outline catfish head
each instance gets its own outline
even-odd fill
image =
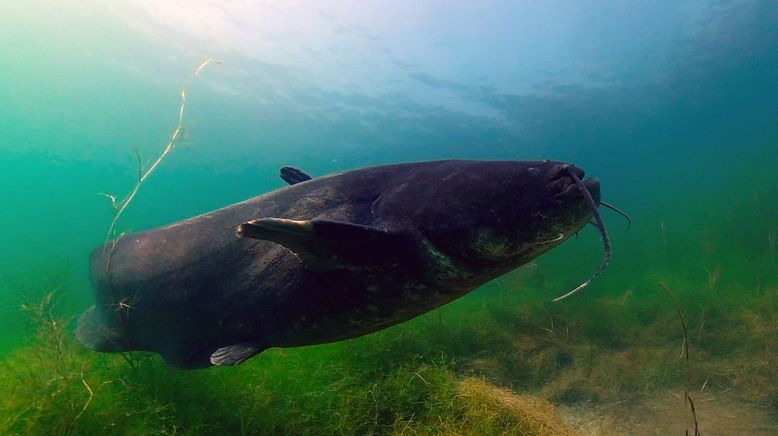
[[[423,235],[432,249],[455,264],[456,270],[469,275],[477,282],[496,277],[530,261],[574,235],[592,220],[600,201],[600,185],[598,179],[590,178],[583,181],[585,171],[568,163],[547,161],[450,161],[434,167],[418,170],[402,184],[384,192],[377,206],[377,215],[391,217],[390,220],[405,219]],[[450,280],[461,281],[461,275]]]

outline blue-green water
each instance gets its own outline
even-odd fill
[[[287,391],[286,417],[246,432],[305,432],[320,424],[326,431],[375,432],[434,431],[435,426],[401,428],[419,409],[395,403],[386,384],[384,418],[362,427],[321,418],[352,407],[342,400],[363,387],[358,380],[337,395],[328,388],[349,377],[320,372],[350,354],[366,356],[364,361],[346,360],[338,370],[353,375],[372,367],[388,379],[416,364],[446,372],[448,383],[475,375],[519,393],[534,393],[558,405],[567,397],[542,394],[567,371],[581,367],[583,358],[573,350],[559,371],[530,376],[517,369],[540,354],[515,352],[512,371],[492,362],[504,342],[490,341],[499,329],[524,342],[541,333],[537,320],[558,317],[576,332],[575,344],[592,344],[602,356],[650,345],[677,353],[679,330],[672,306],[655,284],[665,282],[677,295],[696,339],[699,385],[708,378],[711,392],[734,390],[744,402],[777,411],[778,393],[753,387],[777,383],[778,371],[761,368],[759,362],[778,365],[775,311],[778,307],[778,187],[778,5],[770,1],[601,2],[480,2],[467,5],[444,2],[155,2],[33,1],[0,3],[0,230],[0,353],[7,369],[42,341],[21,306],[62,282],[57,316],[71,318],[93,302],[86,263],[91,250],[104,242],[113,212],[103,193],[126,196],[137,177],[136,150],[148,166],[163,149],[176,125],[182,85],[188,88],[184,138],[149,179],[119,222],[118,231],[137,231],[177,221],[282,187],[277,169],[292,164],[316,176],[375,164],[440,159],[553,159],[573,162],[602,181],[604,199],[629,212],[634,224],[628,231],[619,216],[606,213],[606,223],[613,239],[614,259],[606,274],[573,301],[553,305],[549,300],[579,283],[598,266],[602,250],[594,227],[525,268],[421,320],[360,341],[259,355],[252,377],[247,369],[211,376],[169,372],[153,359],[136,368],[134,399],[178,410],[164,419],[136,428],[119,423],[128,432],[177,428],[184,433],[206,432],[226,416],[201,416],[195,425],[186,426],[197,403],[148,388],[149,380],[160,373],[201,394],[234,395],[235,385],[253,389],[253,414],[267,414],[271,396]],[[112,407],[96,400],[79,416],[80,401],[66,426],[20,414],[22,402],[0,410],[0,428],[19,434],[51,426],[61,432],[89,432],[104,428]],[[580,400],[615,400],[638,393],[636,386],[678,387],[684,376],[650,377],[608,394],[582,389]],[[98,380],[120,378],[121,358],[85,352],[78,357],[94,367]],[[649,360],[644,373],[682,370],[680,361]],[[450,330],[485,340],[457,349],[461,336],[436,330],[441,315]],[[192,70],[207,57],[222,60],[192,78]],[[304,418],[296,412],[295,394],[314,410]],[[311,387],[278,384],[293,373]],[[376,348],[387,348],[393,364],[384,366],[369,358],[386,359]],[[500,313],[504,297],[517,306],[517,313]],[[413,336],[408,349],[389,346]],[[462,326],[481,323],[484,330],[475,333]],[[5,378],[8,390],[25,380]],[[636,376],[617,372],[612,378],[630,380]],[[758,368],[738,375],[730,367]],[[442,336],[441,342],[419,339]]]

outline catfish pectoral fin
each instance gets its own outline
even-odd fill
[[[320,243],[329,241],[347,245],[356,245],[390,239],[400,235],[400,233],[377,227],[325,219],[303,220],[295,220],[276,218],[263,218],[242,223],[237,229],[238,236],[272,241],[284,245],[296,245],[313,242]]]
[[[263,218],[241,224],[237,229],[238,236],[270,241],[284,246],[300,257],[306,266],[319,270],[345,267],[347,264],[385,261],[396,255],[403,246],[412,238],[412,234],[370,226],[340,221],[323,219],[305,220],[293,220],[277,218]]]
[[[228,366],[237,365],[258,354],[266,348],[257,343],[241,343],[220,348],[211,354],[210,361],[213,365]]]

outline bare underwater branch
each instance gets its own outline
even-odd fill
[[[182,87],[180,94],[181,100],[179,108],[179,112],[178,123],[169,140],[162,152],[152,164],[144,171],[141,162],[140,156],[138,153],[138,167],[139,175],[135,185],[128,195],[122,201],[117,202],[116,197],[112,195],[103,193],[100,194],[110,199],[115,210],[115,214],[111,222],[108,230],[104,247],[105,267],[106,273],[110,270],[112,254],[116,244],[111,244],[108,250],[110,240],[116,237],[116,230],[117,224],[123,213],[134,199],[143,184],[158,167],[165,158],[175,149],[176,143],[181,136],[184,130],[183,122],[188,93],[187,94],[188,83]],[[222,64],[221,61],[209,58],[200,63],[193,71],[190,81],[194,78],[198,76],[205,67],[211,64]]]

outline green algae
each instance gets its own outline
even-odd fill
[[[68,290],[45,291],[35,300],[26,303],[29,341],[0,361],[0,431],[4,434],[89,434],[112,431],[127,434],[410,434],[455,433],[562,434],[576,432],[556,414],[553,404],[603,403],[645,397],[684,385],[686,376],[679,354],[683,342],[673,307],[649,279],[633,292],[653,292],[653,298],[624,297],[617,292],[573,300],[570,304],[549,303],[546,289],[531,288],[517,293],[515,284],[536,282],[541,267],[512,273],[454,304],[400,326],[362,338],[329,345],[291,349],[272,349],[238,367],[188,371],[169,369],[155,354],[131,353],[132,366],[119,355],[94,353],[83,348],[72,338],[72,311],[54,303],[68,296]],[[696,284],[666,276],[673,289],[680,289],[679,302],[689,325],[693,389],[735,393],[747,402],[778,411],[778,392],[773,381],[778,379],[778,327],[772,318],[778,311],[778,287],[748,293],[721,283],[712,291],[704,281]]]

